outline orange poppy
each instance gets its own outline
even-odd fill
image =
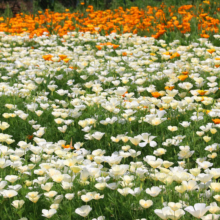
[[[202,96],[203,96],[209,91],[201,90],[197,90],[198,93]]]
[[[120,45],[113,45],[113,49],[117,49]]]
[[[211,54],[217,50],[213,49],[208,49],[207,52],[209,52]]]
[[[167,90],[171,90],[170,91],[174,89],[176,87],[172,86],[169,86],[171,87],[167,86],[163,89]]]
[[[99,50],[103,49],[102,48],[102,46],[98,45],[96,45],[96,48]]]
[[[216,124],[220,124],[220,119],[212,119],[212,121]]]
[[[128,92],[127,91],[121,96],[124,97],[125,97],[125,96]]]
[[[190,73],[187,71],[182,72],[183,75],[188,75]]]
[[[74,149],[74,148],[69,145],[64,145],[63,143],[62,147],[65,149],[69,149],[67,148]]]
[[[68,57],[66,56],[68,55],[64,55],[60,54],[62,55],[58,55],[62,61],[63,60]]]
[[[35,135],[29,135],[27,136],[28,140],[32,140],[34,136]]]
[[[183,81],[187,78],[189,77],[186,75],[181,75],[177,77],[182,81]]]
[[[50,55],[44,55],[41,57],[45,60],[51,61],[51,60],[53,56],[49,54]]]
[[[151,95],[156,98],[160,97],[162,95],[158,92],[152,92]]]
[[[70,59],[68,58],[66,58],[62,60],[66,63],[68,63]]]

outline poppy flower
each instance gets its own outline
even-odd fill
[[[220,119],[212,119],[212,121],[216,124],[220,124]]]
[[[152,92],[151,95],[156,98],[160,97],[162,95],[158,92]]]
[[[187,71],[182,72],[183,75],[188,75],[190,73]]]
[[[177,77],[182,81],[183,81],[187,78],[189,77],[186,75],[181,75]]]
[[[63,143],[62,147],[65,149],[69,149],[67,148],[74,149],[74,148],[69,145],[64,145]]]
[[[27,136],[28,140],[32,140],[34,136],[35,135],[29,135]]]
[[[128,92],[127,91],[121,96],[124,97],[125,97],[125,96]]]
[[[98,45],[96,45],[96,48],[99,50],[103,49],[102,48],[102,46]]]
[[[201,90],[197,90],[198,93],[202,96],[203,96],[209,91]]]
[[[64,55],[60,54],[62,55],[58,55],[62,61],[63,60],[68,57],[66,56],[68,55]]]
[[[207,52],[209,52],[211,54],[217,50],[213,49],[208,49]]]

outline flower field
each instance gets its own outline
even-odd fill
[[[46,11],[34,16],[20,14],[10,19],[0,18],[0,155],[0,209],[1,219],[18,220],[39,220],[47,218],[54,220],[88,219],[93,220],[125,220],[191,219],[214,220],[220,218],[220,164],[219,160],[220,140],[220,46],[218,3],[204,1],[199,6],[185,5],[179,8],[163,5],[159,8],[150,8],[141,10],[137,8],[94,11],[92,6],[88,7],[83,14],[66,12],[62,14]],[[216,13],[212,13],[213,6]]]

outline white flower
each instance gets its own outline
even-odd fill
[[[161,190],[159,187],[155,186],[151,188],[152,189],[148,188],[146,189],[146,193],[152,196],[152,197],[156,197],[158,195],[160,195],[158,194],[162,191]]]
[[[172,131],[173,132],[178,130],[179,129],[175,126],[168,126],[168,130]]]
[[[160,156],[166,153],[167,149],[166,151],[164,148],[159,148],[152,153],[155,154],[153,155]]]
[[[153,205],[153,204],[152,200],[143,200],[143,199],[139,201],[139,204],[144,208],[148,208]]]
[[[62,132],[63,133],[65,133],[67,128],[67,125],[63,125],[62,127],[58,127],[58,130]]]
[[[120,194],[124,196],[128,195],[131,189],[128,187],[121,189],[117,189],[117,190]]]
[[[51,198],[57,195],[57,192],[55,191],[50,191],[46,193],[44,193],[45,196]]]
[[[182,204],[180,203],[169,202],[168,205],[173,211],[175,211],[181,208],[182,208]]]
[[[218,213],[218,215],[214,214],[209,214],[207,215],[202,217],[201,219],[204,220],[218,220],[220,216]]]
[[[81,207],[76,209],[75,212],[79,215],[83,217],[85,217],[89,214],[92,209],[89,205],[83,205],[85,206],[81,206]]]
[[[53,204],[49,207],[52,209],[56,209],[56,211],[59,207],[59,204]]]
[[[4,198],[11,198],[18,195],[18,193],[14,190],[2,190],[4,191],[0,193],[2,194]]]
[[[168,220],[168,215],[171,214],[172,209],[169,207],[165,207],[161,209],[158,209],[154,210],[154,213],[162,219],[166,220],[167,218]]]
[[[14,200],[12,203],[13,206],[17,209],[22,207],[24,203],[24,200]]]
[[[94,218],[91,220],[105,220],[105,216],[100,216],[98,218]]]
[[[65,196],[66,199],[71,200],[74,198],[74,193],[67,193]]]
[[[13,183],[18,180],[18,176],[14,175],[8,175],[5,177],[5,181],[6,180],[10,182]]]
[[[203,217],[203,216],[210,208],[210,206],[206,206],[206,204],[204,203],[196,203],[193,208],[193,206],[188,206],[186,209],[185,207],[185,211],[189,212],[192,215],[197,218],[199,218]]]
[[[129,138],[131,143],[135,145],[136,146],[139,144],[142,139],[142,136],[141,135],[137,135],[139,136],[135,136],[134,138]]]
[[[144,133],[140,136],[142,136],[142,140],[145,142],[139,143],[140,148],[141,147],[144,147],[149,143],[150,146],[153,147],[157,146],[157,143],[154,141],[152,140],[157,137],[155,136],[149,136],[152,135],[148,133]]]
[[[0,128],[2,131],[7,129],[10,125],[6,122],[0,122]]]
[[[96,132],[93,134],[92,133],[92,137],[96,139],[96,140],[100,140],[103,136],[105,133],[99,132],[98,131]]]
[[[51,218],[55,213],[57,213],[56,209],[48,209],[50,210],[43,209],[42,211],[43,215],[41,215],[47,218]]]

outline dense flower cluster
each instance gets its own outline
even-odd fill
[[[143,219],[150,215],[152,219],[179,219],[184,216],[189,219],[191,215],[197,218],[208,220],[219,218],[220,185],[218,181],[220,171],[218,158],[219,148],[220,106],[219,78],[220,70],[220,48],[215,46],[205,38],[200,38],[183,47],[178,40],[169,43],[150,37],[141,37],[131,33],[119,35],[113,33],[105,37],[98,34],[69,32],[61,37],[43,32],[42,36],[30,38],[29,34],[25,33],[18,36],[9,36],[1,31],[0,38],[0,94],[1,98],[0,147],[1,156],[0,161],[0,189],[2,208],[11,213],[11,219],[37,219],[39,212],[46,218],[63,219],[67,216],[77,219],[88,216],[92,219]],[[217,40],[220,35],[214,35]]]
[[[77,30],[81,32],[92,32],[90,33],[102,32],[106,34],[113,33],[131,33],[135,34],[139,32],[144,32],[148,36],[157,38],[167,32],[174,32],[178,31],[184,34],[193,31],[201,33],[201,37],[208,38],[210,33],[218,33],[218,27],[220,22],[219,18],[220,4],[217,2],[204,1],[198,5],[184,5],[180,7],[172,6],[167,6],[163,4],[159,7],[154,7],[148,6],[144,9],[140,9],[137,7],[133,7],[125,10],[121,7],[115,10],[95,11],[91,5],[85,10],[80,12],[70,13],[68,9],[63,13],[51,12],[47,9],[44,14],[40,10],[37,16],[31,15],[17,14],[15,18],[7,19],[0,17],[0,30],[11,34],[15,34],[27,32],[30,33],[29,37],[33,37],[35,35],[40,36],[45,32],[56,34],[63,36],[69,31],[73,31]]]

